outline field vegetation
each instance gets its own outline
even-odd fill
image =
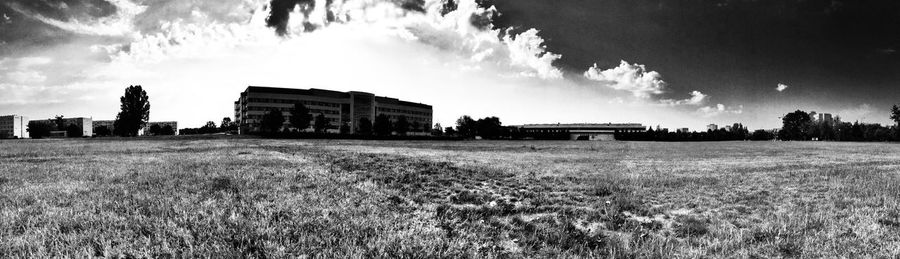
[[[703,143],[524,141],[443,141],[283,140],[225,137],[194,138],[166,137],[130,139],[28,140],[0,141],[0,257],[300,257],[327,258],[344,257],[471,258],[525,257],[678,258],[715,257],[758,258],[781,257],[892,257],[900,253],[900,145],[873,143],[779,142],[727,142]]]

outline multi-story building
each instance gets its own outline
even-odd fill
[[[148,122],[142,129],[142,135],[151,135],[150,130],[155,124],[161,128],[159,129],[163,129],[167,126],[171,128],[177,136],[178,128],[178,126],[177,121],[162,121],[160,122]]]
[[[822,113],[818,114],[818,122],[822,122],[830,124],[833,124],[834,122],[832,115],[833,114],[827,113]]]
[[[76,117],[78,118],[63,118],[63,126],[67,127],[71,125],[74,125],[80,129],[82,137],[91,137],[93,134],[93,122],[91,118]],[[68,135],[67,129],[62,129],[51,132],[51,137],[73,137]],[[56,119],[46,119],[44,120],[31,120],[36,122],[45,123],[52,125],[57,125]]]
[[[9,115],[5,116],[0,116],[0,139],[9,138],[28,138],[29,136],[27,130],[28,118],[23,116],[13,115]]]
[[[718,125],[714,124],[710,124],[706,126],[709,131],[714,131],[718,130]]]
[[[690,132],[689,128],[680,128],[676,130],[678,131],[676,132],[683,133],[690,133]]]
[[[382,114],[388,116],[393,124],[401,117],[405,117],[412,127],[408,134],[413,135],[425,135],[430,133],[432,118],[432,106],[424,104],[410,102],[387,97],[376,96],[370,93],[353,91],[349,92],[342,92],[318,89],[297,89],[249,86],[234,103],[235,115],[235,121],[239,126],[239,134],[260,132],[262,118],[269,111],[281,111],[285,119],[284,129],[290,129],[294,128],[290,123],[291,111],[296,103],[303,103],[314,117],[322,113],[329,123],[327,131],[333,133],[341,132],[341,128],[352,134],[360,131],[361,123],[374,123],[375,117]],[[296,130],[309,131],[311,127]],[[309,124],[314,124],[314,118]]]

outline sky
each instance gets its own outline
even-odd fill
[[[505,125],[533,123],[636,122],[651,126],[703,130],[707,124],[742,123],[752,129],[779,127],[781,115],[798,109],[838,115],[844,120],[887,124],[889,107],[900,100],[900,2],[888,0],[843,1],[831,0],[261,0],[0,0],[0,114],[16,114],[38,119],[56,116],[114,119],[124,90],[128,85],[142,85],[150,97],[152,121],[178,121],[180,127],[195,127],[233,115],[233,103],[248,85],[361,91],[433,105],[435,121],[449,127],[460,115],[500,117]]]

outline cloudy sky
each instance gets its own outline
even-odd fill
[[[887,123],[889,106],[900,100],[900,2],[889,0],[850,1],[828,0],[268,0],[0,0],[0,114],[19,114],[38,119],[59,115],[114,119],[119,99],[127,85],[140,84],[147,90],[151,103],[151,120],[178,120],[181,127],[199,127],[206,121],[233,115],[233,102],[247,85],[363,91],[434,105],[435,121],[449,127],[459,115],[499,116],[505,124],[553,122],[635,122],[672,128],[702,129],[705,125],[741,122],[753,129],[779,127],[779,116],[797,109],[834,113],[847,121]]]

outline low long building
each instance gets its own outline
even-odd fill
[[[0,116],[0,139],[11,138],[28,138],[29,136],[27,131],[28,117],[16,115],[8,115],[6,116]]]
[[[234,103],[235,121],[239,126],[239,133],[244,134],[260,132],[262,118],[269,111],[281,111],[285,119],[284,129],[290,129],[294,126],[289,124],[292,109],[295,103],[302,103],[310,110],[310,114],[314,117],[321,114],[330,122],[326,132],[337,133],[343,128],[346,133],[358,133],[365,123],[374,123],[375,117],[382,114],[388,116],[393,124],[401,117],[405,117],[412,127],[408,134],[413,135],[428,135],[431,129],[432,117],[432,106],[424,104],[405,101],[394,98],[376,96],[371,93],[353,91],[349,92],[342,92],[318,89],[298,89],[249,86]],[[310,131],[311,127],[295,130]],[[312,120],[309,125],[314,125]]]
[[[93,136],[93,122],[91,118],[76,117],[78,118],[63,118],[63,127],[67,127],[71,125],[74,125],[79,128],[81,136],[79,137],[89,137]],[[69,135],[65,128],[64,129],[60,129],[51,132],[51,137],[74,137]],[[36,122],[45,123],[52,125],[57,125],[57,121],[54,119],[47,119],[43,120],[31,120]]]
[[[147,122],[143,128],[139,131],[139,135],[150,135],[150,129],[153,125],[157,125],[161,128],[168,126],[172,128],[177,136],[178,130],[178,125],[177,121],[162,121],[160,122]],[[115,131],[115,120],[94,120],[92,126],[95,132],[99,134],[100,128],[103,127],[112,135]]]
[[[635,123],[616,123],[596,124],[592,123],[572,124],[558,124],[529,124],[517,126],[522,137],[536,139],[555,139],[584,140],[607,141],[615,140],[615,133],[625,133],[642,132],[646,131],[646,127],[641,124]]]

